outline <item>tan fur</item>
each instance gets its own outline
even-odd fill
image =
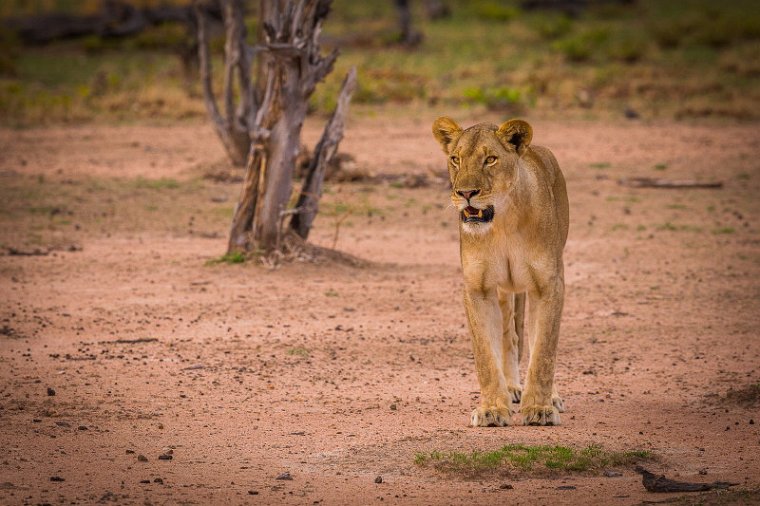
[[[451,118],[441,117],[433,124],[433,133],[449,157],[449,170],[452,186],[451,199],[461,213],[468,205],[478,209],[494,208],[493,220],[488,223],[464,223],[460,218],[460,249],[465,288],[464,302],[472,338],[477,374],[481,389],[481,404],[471,413],[472,426],[503,426],[511,423],[513,404],[518,402],[523,424],[558,425],[563,404],[554,386],[555,361],[564,296],[563,251],[568,232],[569,210],[565,181],[554,156],[547,148],[531,145],[532,127],[522,120],[510,120],[501,125],[479,124],[463,130]],[[524,389],[521,385],[518,365],[523,346],[522,331],[525,294],[527,295],[530,356]],[[466,199],[470,190],[478,192]]]

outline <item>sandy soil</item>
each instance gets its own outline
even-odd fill
[[[598,445],[610,450],[646,449],[657,457],[646,466],[671,477],[696,481],[729,480],[750,491],[760,488],[760,414],[753,400],[733,402],[729,389],[745,389],[760,381],[760,141],[757,125],[612,124],[535,121],[535,143],[552,147],[566,175],[571,203],[571,229],[565,257],[567,290],[557,378],[568,407],[560,427],[467,428],[468,414],[478,401],[478,390],[462,306],[456,218],[443,185],[411,190],[387,185],[331,184],[313,236],[314,243],[337,248],[370,261],[367,267],[296,262],[273,270],[249,263],[206,265],[224,251],[226,229],[238,186],[201,179],[202,173],[225,158],[208,125],[85,127],[0,132],[0,241],[4,249],[47,254],[0,257],[0,504],[119,502],[125,504],[362,504],[388,502],[395,504],[635,504],[672,497],[645,492],[639,475],[624,467],[622,476],[501,474],[470,479],[415,466],[416,452],[494,450],[508,443]],[[428,132],[432,115],[415,118],[353,118],[342,149],[377,173],[425,173],[443,168],[444,159]],[[724,181],[720,190],[631,189],[616,183],[624,175]],[[736,497],[710,495],[702,501],[736,501]],[[317,126],[307,125],[306,139],[317,138]],[[759,496],[751,492],[744,503],[757,503]],[[342,211],[352,215],[337,228]],[[275,479],[287,471],[293,480]]]

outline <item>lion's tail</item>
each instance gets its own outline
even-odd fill
[[[515,328],[518,338],[518,360],[522,360],[524,349],[524,345],[525,341],[524,336],[525,333],[524,328],[526,297],[526,293],[515,293],[515,307],[514,312]]]

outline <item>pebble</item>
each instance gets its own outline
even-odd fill
[[[378,484],[383,483],[383,479],[382,476],[378,476],[374,479],[374,483]]]
[[[604,470],[603,475],[606,477],[618,477],[622,476],[622,473],[617,471],[611,470]]]
[[[248,494],[251,495],[258,495],[259,493],[258,491],[254,490],[248,490]]]
[[[153,480],[154,482],[155,483],[162,484],[164,483],[162,478],[158,477]]]
[[[513,485],[505,483],[500,485],[499,488],[503,490],[510,490],[514,489]]]
[[[390,410],[395,411],[397,410],[397,405],[394,403],[390,405]]]
[[[293,480],[293,479],[290,473],[286,471],[287,472],[282,473],[276,477],[276,480]]]
[[[576,488],[575,486],[567,485],[564,485],[556,487],[557,490],[576,490]]]
[[[172,460],[173,458],[173,456],[165,453],[158,456],[158,459],[161,460]]]
[[[56,395],[56,391],[52,388],[51,387],[47,387],[47,395],[50,396],[54,396]]]
[[[57,476],[53,476],[49,478],[51,482],[61,482],[65,481],[65,479],[61,477]]]
[[[141,462],[148,462],[148,458],[145,456],[141,454],[139,454],[137,458],[138,461]]]

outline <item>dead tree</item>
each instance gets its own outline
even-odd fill
[[[356,79],[355,71],[349,72],[340,93],[339,106],[327,124],[306,178],[313,181],[304,187],[298,201],[303,204],[289,210],[296,159],[300,146],[301,129],[307,112],[308,100],[318,83],[331,72],[337,56],[337,50],[323,57],[320,50],[319,39],[322,23],[328,14],[331,0],[261,0],[259,11],[260,27],[257,46],[247,46],[242,0],[222,0],[226,32],[223,102],[225,111],[220,111],[211,87],[211,67],[203,17],[199,18],[199,54],[204,100],[216,131],[233,161],[245,160],[246,170],[242,188],[233,218],[228,245],[228,253],[258,250],[268,253],[281,247],[285,219],[305,212],[305,220],[297,220],[298,227],[289,227],[305,238],[312,223],[325,166],[333,155],[342,136],[344,119]],[[251,77],[255,57],[256,61],[256,80]],[[240,99],[235,103],[235,88]]]

